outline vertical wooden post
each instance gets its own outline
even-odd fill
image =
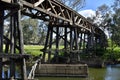
[[[49,46],[48,59],[48,63],[50,63],[51,56],[52,44],[53,31],[53,26],[49,26],[50,28],[49,27],[50,31],[50,37],[49,42]]]
[[[70,29],[70,62],[73,60],[71,60],[73,56],[72,56],[73,44],[73,36],[72,32],[73,28],[71,26]]]
[[[79,46],[78,43],[78,38],[79,34],[78,33],[77,28],[78,27],[74,28],[74,39],[75,47],[76,53],[75,51],[74,55],[76,59],[76,61],[80,61],[80,57],[78,53]]]
[[[18,32],[19,38],[19,42],[20,50],[20,54],[24,54],[24,44],[23,37],[23,33],[21,25],[21,10],[18,10],[18,14],[17,12],[18,16],[17,14],[18,18],[17,21],[18,19],[17,23],[18,21],[17,25],[18,23],[18,30],[19,34]],[[27,80],[27,76],[26,67],[26,61],[24,57],[21,62],[22,62],[21,69],[22,74],[22,78],[23,80]]]
[[[77,41],[78,51],[79,49],[79,31],[77,29]]]
[[[16,51],[17,39],[17,32],[18,22],[17,18],[18,20],[17,16],[19,15],[15,14],[14,15],[14,28],[13,33],[14,31],[13,35],[14,39],[14,52],[16,55]]]
[[[10,47],[10,54],[14,54],[14,33],[15,21],[15,17],[14,19],[15,15],[15,14],[11,16],[10,19],[10,33],[11,31],[10,38],[11,42]],[[11,63],[10,64],[10,79],[12,79],[10,80],[15,79],[15,67],[14,60],[12,59],[10,59]],[[12,10],[11,11],[12,13]]]
[[[10,18],[10,38],[11,42],[10,47],[10,53],[13,54],[14,54],[14,34],[13,36],[14,32],[14,18],[13,14]],[[12,12],[12,11],[11,10],[11,12]]]
[[[83,47],[83,51],[85,48],[85,44],[86,34],[84,32],[84,36]]]
[[[89,50],[91,46],[91,34],[87,34],[88,38],[87,36],[87,42],[86,46],[87,50]]]
[[[80,40],[80,44],[79,48],[81,51],[82,45],[82,39],[83,33],[81,31]]]
[[[43,53],[43,57],[42,62],[45,62],[45,58],[47,47],[49,38],[50,32],[50,26],[48,24],[48,29],[46,39],[44,49]],[[48,56],[50,56],[49,53]],[[49,58],[48,59],[49,61]]]
[[[67,27],[64,27],[64,56],[65,56],[69,55],[67,53]]]
[[[64,31],[65,37],[64,45],[65,51],[66,54],[67,46],[67,27],[65,27],[65,33]]]
[[[56,63],[58,63],[58,57],[59,51],[58,53],[59,47],[59,27],[56,27],[56,54],[55,52],[56,59]]]
[[[89,33],[87,39],[87,46],[88,50],[92,48],[93,48],[93,34],[91,33]]]
[[[72,26],[70,29],[70,50],[71,52],[73,48],[72,41],[73,43],[72,32]]]
[[[77,50],[79,50],[79,32],[77,28]],[[77,52],[77,61],[80,61],[80,54],[81,53]]]
[[[75,43],[75,49],[78,50],[78,39],[77,28],[75,28],[74,31]]]
[[[0,54],[4,53],[3,52],[3,32],[4,34],[3,30],[4,18],[3,20],[4,14],[4,10],[1,10],[0,8],[0,19],[1,17],[0,22]],[[2,80],[2,58],[0,58],[0,80]]]

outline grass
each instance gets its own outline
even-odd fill
[[[100,52],[102,53],[103,53],[103,54],[102,58],[106,60],[111,58],[111,57],[119,61],[120,61],[120,47],[113,48],[115,49],[111,52],[111,48],[109,47],[108,46],[107,50],[102,52],[101,50]],[[30,54],[34,56],[38,56],[39,55],[44,53],[39,50],[44,48],[44,46],[40,45],[24,45],[24,47],[25,53]],[[59,46],[59,49],[63,49],[65,47],[63,46]],[[52,46],[53,51],[55,48],[55,44],[54,46]],[[48,54],[46,54],[46,59],[48,56]],[[62,53],[61,51],[60,54]],[[99,52],[99,51],[98,51],[98,52]]]
[[[25,53],[30,54],[34,56],[37,56],[43,53],[44,52],[42,52],[39,50],[44,48],[44,46],[39,45],[41,46],[37,45],[24,45],[24,47]]]
[[[24,47],[25,53],[30,54],[34,56],[39,56],[37,55],[43,54],[43,52],[39,51],[45,47],[41,45],[24,45]],[[65,47],[63,46],[59,46],[59,49],[63,49]],[[55,48],[55,46],[52,46],[53,51]],[[46,54],[46,56],[47,56],[47,55]]]

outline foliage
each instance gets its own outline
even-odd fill
[[[99,7],[98,8],[95,14],[96,15],[92,17],[88,17],[88,20],[91,21],[91,22],[99,27],[105,32],[105,30],[109,28],[110,21],[111,11],[109,7],[110,6],[108,6],[105,4],[104,4]]]
[[[120,5],[120,0],[115,0],[114,3],[111,8],[113,9],[113,11],[110,22],[109,26],[109,30],[111,37],[110,35],[112,42],[113,43],[114,43],[119,46],[120,46],[120,37],[119,39],[120,35],[120,7],[119,3]]]
[[[105,50],[103,55],[102,56],[103,59],[107,61],[118,61],[120,58],[120,47],[119,47],[114,43],[113,43],[111,39],[108,39],[108,46],[106,50]]]
[[[27,44],[44,44],[46,34],[47,30],[47,28],[45,24],[44,25],[43,21],[38,21],[37,19],[25,18],[26,19],[22,20],[23,31],[24,35],[23,33],[24,41],[24,43]]]
[[[35,40],[37,37],[37,30],[36,32],[37,28],[38,22],[36,19],[32,20],[29,18],[27,19],[22,20],[23,31],[24,35],[23,33],[24,39],[24,43],[27,44],[33,41],[34,43],[35,41]]]
[[[120,58],[120,47],[117,47],[113,50],[112,51],[110,47],[108,48],[107,49],[102,57],[104,60],[111,61],[118,61]]]
[[[113,41],[118,45],[120,46],[120,37],[119,39],[120,35],[120,9],[117,9],[115,12],[114,16],[113,14],[113,21],[111,25],[111,30],[112,36],[111,37],[112,41]]]
[[[108,32],[108,36],[109,38],[108,43],[109,41],[108,45],[109,47],[105,50],[107,51],[97,50],[97,53],[102,54],[100,53],[104,53],[102,57],[107,60],[118,60],[120,57],[120,49],[119,51],[120,47],[119,49],[120,45],[120,0],[114,0],[114,2],[112,6],[111,7],[106,5],[107,4],[104,4],[99,7],[98,8],[96,12],[96,15],[93,17],[88,19],[90,20],[100,27],[104,32]]]

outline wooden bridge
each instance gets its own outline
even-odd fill
[[[42,62],[45,63],[51,63],[51,55],[54,54],[55,58],[55,63],[59,63],[59,52],[61,51],[59,48],[59,42],[61,38],[64,42],[64,48],[61,50],[63,51],[65,55],[70,57],[71,61],[80,61],[79,52],[80,54],[83,50],[87,50],[88,51],[94,48],[95,50],[96,45],[99,45],[99,47],[103,48],[105,47],[105,43],[106,37],[103,31],[99,28],[91,23],[85,18],[81,15],[75,11],[56,0],[1,0],[0,3],[0,80],[2,80],[2,70],[4,67],[3,62],[3,58],[8,58],[6,59],[10,61],[9,67],[10,65],[10,77],[12,80],[15,76],[15,66],[17,66],[21,67],[21,76],[22,80],[27,80],[26,65],[26,60],[29,56],[26,54],[24,54],[24,49],[23,44],[24,46],[23,37],[23,33],[21,25],[21,14],[31,17],[31,18],[43,20],[47,22],[48,22],[48,29],[44,49],[40,50],[43,51],[43,58]],[[9,35],[5,35],[4,32],[5,32],[4,27],[6,20],[9,21],[10,24],[8,28],[9,28]],[[54,50],[52,50],[52,46],[53,44],[56,46]],[[62,28],[64,32],[61,35],[60,30]],[[21,65],[17,65],[17,60],[19,60]],[[48,55],[48,60],[45,59],[47,53]],[[56,35],[53,41],[53,34],[55,34]],[[20,54],[15,54],[18,52]],[[5,48],[4,46],[5,44]]]

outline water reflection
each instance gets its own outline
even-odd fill
[[[7,79],[8,80],[10,77],[10,68],[5,69],[7,68],[3,68],[2,73],[2,77],[3,79]],[[15,73],[15,78],[17,79],[21,78],[19,70],[16,70]]]
[[[110,65],[105,68],[99,68],[101,69],[93,68],[89,68],[89,74],[90,74],[89,78],[85,79],[86,78],[65,78],[61,77],[63,78],[59,77],[60,78],[56,77],[58,78],[54,77],[41,77],[36,79],[41,80],[120,80],[120,64],[118,65]],[[2,78],[6,79],[4,78],[7,78],[5,77],[10,78],[10,70],[8,69],[7,71],[7,75],[6,76],[5,69],[3,69]],[[17,73],[21,71],[17,70],[16,72],[16,76],[15,74],[16,78],[19,78],[20,77],[20,73]]]
[[[109,65],[106,70],[105,80],[120,80],[120,64],[116,65]]]

